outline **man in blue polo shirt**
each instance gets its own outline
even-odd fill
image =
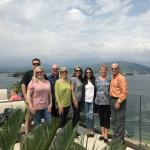
[[[52,100],[52,116],[57,117],[58,115],[58,111],[55,106],[55,100],[56,102],[55,98],[56,100],[55,96],[55,92],[54,88],[56,80],[60,79],[59,78],[59,68],[57,64],[53,64],[51,67],[51,74],[52,75],[48,76],[48,79],[51,85]]]

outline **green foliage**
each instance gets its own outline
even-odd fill
[[[21,83],[19,82],[15,82],[17,83],[12,84],[10,89],[16,88],[20,94],[22,92],[21,87]]]
[[[5,124],[0,127],[0,150],[10,150],[13,146],[14,145],[21,126],[24,116],[24,112],[18,109],[17,110],[13,110],[12,114],[9,117]]]
[[[125,150],[127,146],[126,144],[123,144],[123,141],[119,139],[113,139],[108,146],[104,147],[103,150]]]
[[[72,144],[71,150],[88,150],[86,148],[82,146],[84,144],[79,144],[75,142],[73,142],[73,146]]]
[[[76,132],[78,125],[73,129],[72,125],[72,121],[68,121],[68,122],[62,130],[58,133],[57,134],[55,138],[49,148],[49,150],[72,150],[72,147],[71,149],[76,133]]]
[[[24,139],[21,143],[21,150],[48,150],[49,147],[56,134],[56,132],[58,128],[59,124],[59,120],[55,118],[54,118],[50,124],[49,125],[43,124],[41,124],[32,130]]]

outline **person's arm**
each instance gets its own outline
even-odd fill
[[[78,107],[78,101],[75,96],[75,91],[74,93],[75,89],[75,84],[72,80],[71,82],[71,86],[72,94],[73,105],[76,107]]]
[[[61,102],[59,96],[59,85],[60,87],[59,82],[58,79],[55,84],[55,92],[56,102],[58,103],[59,111],[60,116],[63,112],[63,107],[61,106]]]
[[[27,88],[25,84],[23,82],[21,85],[22,93],[26,103],[27,103]]]
[[[128,92],[128,87],[126,78],[122,76],[119,80],[119,84],[120,86],[121,92],[118,97],[119,97],[118,102],[121,103],[126,99]]]
[[[28,86],[27,93],[27,103],[29,104],[29,108],[33,114],[35,113],[35,109],[33,107],[32,98],[33,94],[33,90],[32,83],[31,82],[33,81],[31,81]]]
[[[50,89],[48,95],[49,102],[48,111],[51,112],[52,104],[52,98],[51,87],[50,85]],[[50,83],[49,82],[49,84],[50,84]]]

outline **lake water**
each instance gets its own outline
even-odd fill
[[[150,75],[137,75],[133,76],[127,76],[129,89],[129,92],[127,100],[127,107],[126,125],[126,129],[129,135],[130,135],[138,140],[139,140],[139,124],[140,117],[139,119],[140,113],[140,99],[141,97],[141,102],[142,116],[141,120],[142,124],[141,132],[142,138],[142,140],[147,142],[150,143]],[[10,86],[14,83],[18,81],[21,81],[21,78],[8,77],[8,73],[1,73],[0,76],[0,88],[10,88]],[[96,127],[99,128],[99,120],[95,120],[96,124]]]

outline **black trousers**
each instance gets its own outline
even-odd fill
[[[73,116],[72,121],[73,129],[79,121],[80,119],[80,113],[82,109],[81,106],[82,108],[82,103],[80,102],[78,102],[78,108],[73,106],[75,105],[72,103],[73,111]]]
[[[111,115],[110,110],[110,105],[97,105],[97,109],[99,116],[100,122],[100,126],[105,128],[108,129],[110,128],[110,113]]]
[[[53,100],[52,107],[52,111],[51,112],[53,117],[58,117],[59,115],[58,114],[58,110],[55,105],[55,100]]]
[[[64,109],[63,114],[60,115],[60,126],[61,128],[64,127],[68,120],[68,115],[70,106],[65,107],[62,109]]]

